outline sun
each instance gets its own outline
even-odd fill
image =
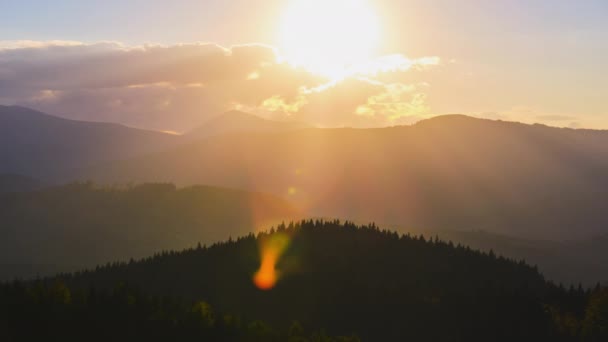
[[[360,63],[364,63],[372,57],[379,43],[380,32],[379,23],[373,7],[365,0],[291,0],[281,19],[279,42],[279,48],[283,58],[290,63],[308,70],[334,79],[344,77],[352,67]]]

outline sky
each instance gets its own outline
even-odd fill
[[[305,0],[108,0],[104,1],[74,0],[1,0],[0,23],[0,104],[27,106],[69,118],[118,122],[137,127],[183,132],[226,110],[237,109],[276,119],[305,121],[319,126],[377,127],[411,123],[430,116],[453,113],[566,127],[608,128],[608,112],[606,108],[608,63],[608,2],[600,0],[571,1],[511,0]]]

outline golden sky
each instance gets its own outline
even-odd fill
[[[483,117],[571,127],[608,128],[608,113],[605,106],[608,47],[607,4],[603,1],[546,1],[333,0],[248,0],[212,1],[174,0],[169,7],[166,1],[109,1],[105,2],[41,1],[9,1],[0,15],[0,104],[20,104],[70,118],[118,122],[133,126],[183,132],[224,111],[238,109],[277,119],[303,121],[323,127],[345,126],[372,127],[405,124],[438,114],[461,113]]]

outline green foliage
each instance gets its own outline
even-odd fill
[[[215,323],[215,319],[214,314],[211,307],[208,303],[204,302],[201,301],[194,304],[192,311],[194,314],[198,316],[205,326],[213,326]]]
[[[204,302],[193,303],[190,310],[185,302],[166,297],[153,297],[119,283],[112,292],[90,290],[79,293],[73,300],[65,300],[70,289],[60,282],[48,286],[40,282],[28,284],[16,282],[0,286],[0,325],[3,341],[38,341],[42,340],[81,341],[160,341],[183,340],[239,341],[293,341],[308,342],[304,330],[299,330],[297,340],[293,335],[293,327],[284,331],[274,329],[262,321],[253,321],[245,325],[241,324],[241,318],[226,314],[216,316],[210,305]],[[341,338],[326,338],[327,342],[345,341]],[[315,332],[310,336],[318,336]]]
[[[586,311],[583,323],[583,333],[586,339],[590,341],[608,341],[608,289],[604,289],[595,292],[590,298]]]

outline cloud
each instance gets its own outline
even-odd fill
[[[32,48],[44,48],[54,46],[76,46],[83,45],[83,43],[76,41],[55,40],[47,41],[20,40],[0,40],[0,51],[5,50],[17,49]]]
[[[417,91],[417,87],[413,85],[406,85],[398,83],[384,84],[384,90],[382,93],[369,97],[366,104],[360,105],[356,111],[359,115],[376,117],[381,116],[393,122],[399,122],[403,117],[414,116],[419,116],[428,113],[429,109],[425,102],[426,94]]]
[[[275,95],[263,101],[261,106],[262,108],[272,112],[281,112],[285,113],[289,115],[299,112],[303,106],[309,103],[304,95],[298,95],[294,101],[290,102],[284,98],[278,95]]]
[[[37,42],[33,41],[0,41],[0,103],[29,106],[50,113],[74,119],[117,122],[138,127],[181,132],[191,129],[209,118],[229,109],[238,108],[273,117],[291,118],[323,126],[375,126],[396,124],[402,118],[422,115],[429,110],[425,100],[425,86],[408,84],[399,80],[399,75],[411,71],[422,71],[441,63],[437,57],[409,59],[401,55],[385,56],[361,66],[351,72],[351,76],[340,80],[330,80],[284,62],[273,47],[259,44],[236,45],[228,48],[212,43],[130,46],[115,42],[102,42],[91,44],[68,41]]]
[[[297,96],[289,98],[274,96],[265,100],[260,108],[272,112],[280,112],[289,116],[298,121],[310,122],[323,127],[379,127],[413,123],[429,114],[429,108],[426,103],[425,84],[416,85],[396,83],[384,83],[364,78],[348,78],[343,80],[329,83],[313,88],[301,88]]]
[[[410,59],[400,54],[393,54],[373,59],[355,68],[356,73],[367,76],[377,76],[384,73],[405,72],[412,69],[423,70],[440,64],[440,57],[425,57],[417,59]]]

